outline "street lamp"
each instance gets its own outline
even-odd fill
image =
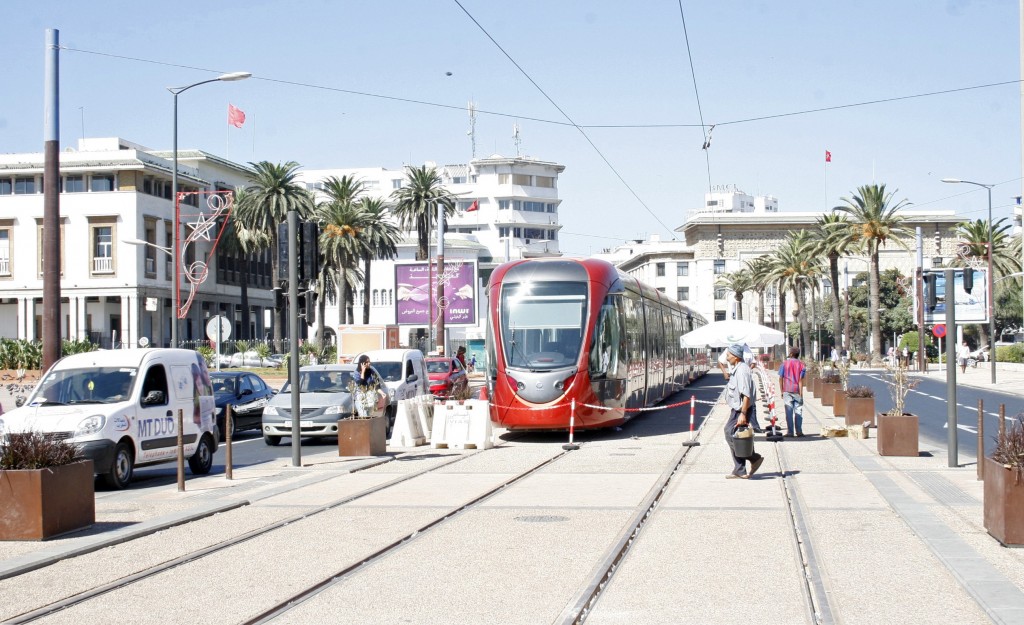
[[[993,185],[952,178],[943,178],[941,182],[954,184],[961,183],[982,187],[986,189],[988,196],[988,235],[987,256],[988,278],[988,304],[991,365],[991,384],[996,385],[996,367],[994,299],[993,252],[993,234],[991,190]]]
[[[174,309],[172,318],[170,347],[177,348],[177,337],[178,315],[177,305],[179,289],[179,274],[177,266],[177,260],[179,241],[178,190],[178,94],[200,85],[221,81],[237,81],[252,77],[250,72],[230,72],[214,78],[198,82],[182,87],[167,87],[168,91],[173,94],[173,158],[172,181],[172,199],[174,211],[174,220],[172,249],[172,267],[174,271],[173,289],[174,289],[172,300]]]

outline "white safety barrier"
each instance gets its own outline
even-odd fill
[[[429,440],[432,434],[432,429],[434,409],[434,397],[430,393],[412,398],[415,407],[416,417],[419,422],[419,428],[425,438]]]
[[[485,400],[466,400],[458,401],[435,402],[431,437],[432,448],[474,449],[487,449],[493,447],[489,402]]]
[[[396,408],[395,420],[392,430],[392,436],[388,443],[388,447],[412,447],[426,444],[427,439],[422,430],[419,412],[419,405],[423,402],[415,397],[398,401]]]

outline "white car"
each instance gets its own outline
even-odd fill
[[[269,356],[265,358],[261,358],[254,350],[243,352],[239,352],[229,355],[222,355],[220,358],[221,367],[257,367],[278,368],[282,366],[282,361],[274,356]]]

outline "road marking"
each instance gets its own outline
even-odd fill
[[[957,428],[977,435],[977,429],[958,423]],[[943,424],[943,429],[948,429],[948,422]]]

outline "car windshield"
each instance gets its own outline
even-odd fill
[[[125,401],[130,397],[138,368],[128,367],[100,367],[84,369],[71,369],[52,371],[40,382],[30,402],[44,402],[49,405],[62,404],[113,403]]]
[[[211,374],[210,378],[212,383],[214,392],[219,393],[237,394],[236,386],[237,378],[230,376]]]
[[[350,384],[353,380],[351,371],[339,370],[319,370],[317,371],[300,371],[299,380],[300,393],[348,393]],[[280,392],[285,393],[291,393],[291,385],[288,381]]]
[[[402,380],[402,363],[398,362],[383,361],[381,362],[373,362],[372,365],[383,379],[386,382],[394,382]]]
[[[450,365],[449,361],[428,361],[426,365],[428,373],[438,374],[439,373],[448,373],[450,370]]]

